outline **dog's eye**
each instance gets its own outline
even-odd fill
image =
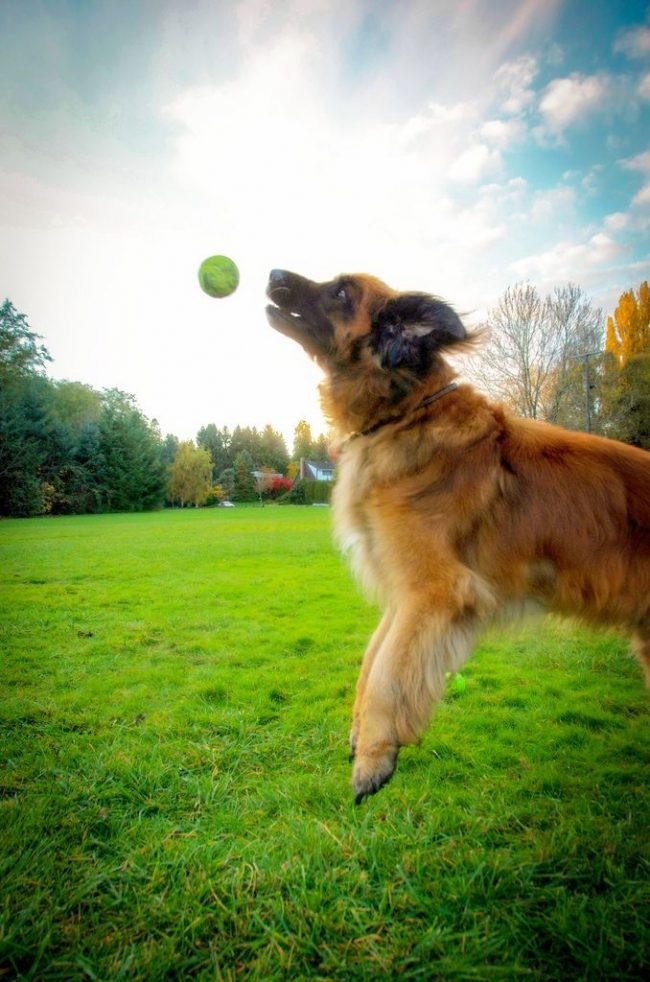
[[[346,301],[347,299],[347,294],[345,288],[341,286],[337,290],[335,295],[337,300]]]

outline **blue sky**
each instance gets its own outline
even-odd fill
[[[510,284],[527,279],[545,290],[572,280],[608,313],[621,292],[649,277],[650,181],[650,9],[647,2],[588,3],[581,0],[379,0],[240,0],[130,0],[4,0],[0,6],[0,292],[26,314],[53,354],[52,375],[133,391],[147,415],[158,417],[163,429],[188,438],[204,423],[277,425],[288,437],[300,417],[323,429],[315,393],[319,373],[286,340],[270,332],[263,315],[267,270],[281,265],[324,280],[342,271],[369,270],[397,288],[431,290],[479,320]],[[195,280],[200,259],[214,253],[229,253],[241,268],[241,286],[233,297],[218,302],[201,295]]]

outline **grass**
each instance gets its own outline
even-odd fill
[[[446,696],[420,746],[403,750],[392,784],[357,809],[352,803],[346,741],[358,661],[377,614],[356,595],[350,577],[331,547],[328,509],[243,508],[1,522],[0,526],[1,607],[0,804],[0,979],[468,979],[635,979],[645,977],[650,961],[648,861],[648,699],[624,641],[552,622],[488,635],[465,670],[466,691]]]

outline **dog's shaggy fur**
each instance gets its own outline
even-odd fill
[[[515,417],[466,385],[453,385],[454,374],[442,354],[472,343],[456,313],[444,302],[427,294],[399,293],[369,275],[343,276],[329,283],[315,283],[295,274],[276,270],[271,273],[267,314],[273,327],[298,341],[326,372],[321,391],[324,408],[343,442],[333,500],[337,535],[365,588],[381,602],[384,613],[365,654],[358,683],[351,736],[354,761],[353,786],[357,801],[377,791],[392,775],[399,747],[417,740],[444,688],[446,673],[458,670],[470,653],[479,627],[496,615],[532,601],[549,610],[623,628],[633,636],[635,651],[650,686],[650,454],[623,444]]]

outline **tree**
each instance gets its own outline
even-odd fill
[[[261,503],[263,504],[263,495],[268,496],[273,488],[274,472],[269,468],[264,467],[254,472],[254,483],[255,489]]]
[[[25,315],[17,311],[9,300],[5,299],[0,306],[0,384],[5,384],[15,380],[43,373],[46,362],[51,361],[51,357],[45,347],[37,341],[42,337],[30,329]]]
[[[313,455],[314,444],[310,424],[306,421],[301,419],[296,426],[294,432],[293,459],[298,462],[303,458],[310,459]]]
[[[174,462],[170,467],[170,494],[173,501],[179,501],[182,508],[189,503],[197,507],[208,499],[212,486],[212,463],[210,455],[206,449],[197,447],[192,440],[179,442]]]
[[[608,317],[606,348],[610,361],[606,375],[607,385],[605,396],[612,422],[611,435],[637,446],[650,450],[650,293],[648,282],[644,280],[636,295],[633,289],[622,293],[613,317]]]
[[[248,451],[242,450],[236,456],[234,462],[234,482],[233,499],[240,501],[249,501],[254,500],[257,496],[255,483],[253,458]]]
[[[40,336],[30,329],[25,315],[18,312],[7,298],[0,306],[0,514],[26,515],[37,514],[43,510],[44,492],[41,468],[47,456],[47,446],[43,436],[48,426],[49,412],[49,384],[44,375],[45,363],[51,360],[46,348],[38,343]]]
[[[477,374],[482,383],[506,402],[520,415],[558,422],[568,401],[574,400],[578,385],[576,367],[581,357],[600,348],[602,333],[602,315],[600,310],[594,309],[579,287],[570,284],[543,298],[532,284],[518,284],[508,288],[496,307],[490,311],[486,322],[489,338],[481,353]]]
[[[213,479],[231,464],[230,448],[231,436],[227,427],[220,430],[214,423],[210,423],[198,430],[196,441],[197,445],[207,450],[210,454],[213,470]]]
[[[233,497],[235,492],[235,473],[234,468],[230,467],[223,470],[219,476],[218,483],[222,490],[225,499],[230,501]]]
[[[103,460],[102,472],[99,476],[105,509],[115,511],[131,511],[146,510],[157,507],[163,502],[165,491],[165,475],[160,458],[160,446],[154,429],[136,405],[134,397],[116,389],[105,390],[102,409],[99,419],[100,443]]]
[[[633,357],[644,353],[650,350],[650,290],[647,280],[640,284],[637,295],[632,289],[622,294],[612,317],[607,317],[606,350],[613,355],[621,368]]]
[[[327,461],[330,456],[329,447],[330,441],[325,434],[320,434],[314,443],[312,448],[315,461]]]
[[[172,434],[167,434],[160,444],[160,452],[161,462],[166,470],[172,465],[175,459],[179,444],[179,438]]]
[[[257,462],[260,467],[267,468],[277,473],[283,474],[285,472],[289,462],[289,456],[283,435],[274,429],[269,423],[264,428],[260,440],[260,454]]]

